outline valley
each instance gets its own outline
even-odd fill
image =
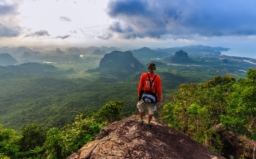
[[[0,83],[1,87],[0,92],[0,123],[7,127],[19,130],[23,125],[32,124],[40,124],[46,127],[61,127],[68,123],[71,123],[76,115],[81,113],[85,114],[96,111],[103,105],[109,101],[117,99],[124,101],[124,115],[128,116],[136,112],[137,90],[138,81],[141,73],[147,70],[146,66],[149,61],[155,62],[157,66],[157,72],[161,77],[163,81],[163,88],[164,100],[166,103],[172,99],[172,93],[180,84],[204,82],[217,76],[231,75],[237,79],[246,76],[245,72],[250,68],[255,66],[256,60],[248,58],[227,56],[221,55],[220,51],[227,51],[228,49],[220,47],[209,47],[200,45],[180,48],[164,49],[153,50],[148,48],[143,48],[136,50],[131,50],[126,52],[120,51],[113,52],[116,48],[70,48],[65,51],[60,49],[42,52],[34,51],[28,48],[4,48],[0,48],[0,53],[4,51],[9,52],[11,56],[17,60],[19,64],[0,66]],[[106,62],[112,61],[112,63],[101,64],[107,56],[108,55]],[[179,50],[184,50],[182,55],[176,54]],[[172,61],[176,55],[176,61]],[[146,56],[147,51],[151,54]]]

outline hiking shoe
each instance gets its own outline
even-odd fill
[[[147,127],[151,128],[153,126],[151,125],[153,124],[149,123],[148,122]]]
[[[142,120],[140,120],[138,121],[140,125],[143,125],[144,121]]]

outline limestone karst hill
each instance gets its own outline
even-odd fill
[[[124,159],[122,158],[133,159],[133,158],[140,159],[144,158],[149,159],[162,159],[160,158],[169,159],[224,159],[224,157],[218,154],[203,146],[199,143],[193,140],[184,134],[169,127],[165,126],[153,119],[153,126],[154,127],[150,128],[145,125],[141,125],[137,122],[139,117],[135,115],[113,123],[103,129],[100,134],[97,135],[94,141],[88,143],[81,148],[77,153],[73,153],[68,159],[97,159],[101,158],[108,159]],[[144,120],[146,121],[146,117]]]
[[[104,56],[101,60],[99,66],[99,68],[104,68],[104,69],[108,68],[112,68],[125,69],[123,68],[132,69],[138,69],[143,67],[143,65],[134,57],[132,53],[128,51],[124,52],[118,51],[114,51],[105,55]]]

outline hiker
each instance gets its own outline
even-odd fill
[[[150,122],[154,113],[157,109],[156,104],[157,106],[157,102],[160,102],[162,98],[162,87],[161,80],[160,76],[155,74],[154,72],[156,71],[156,65],[152,62],[148,64],[148,72],[146,73],[142,73],[140,79],[138,86],[138,92],[139,100],[137,104],[137,107],[139,111],[140,120],[139,121],[140,124],[143,124],[143,119],[144,113],[146,106],[148,109],[148,121],[147,126],[151,127],[152,126]]]

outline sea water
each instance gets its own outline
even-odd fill
[[[221,52],[222,55],[234,56],[241,57],[246,57],[256,59],[256,50],[255,52],[249,51],[234,51],[231,50],[227,51]]]

